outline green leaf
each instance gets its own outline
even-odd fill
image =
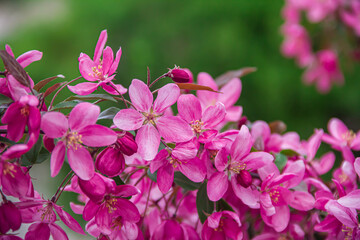
[[[235,212],[233,208],[223,199],[220,199],[220,200],[216,202],[216,210],[219,211],[223,211],[225,210]]]
[[[13,102],[14,101],[10,98],[2,94],[0,94],[0,105],[4,104],[8,104]]]
[[[200,188],[201,184],[202,183],[197,183],[193,182],[189,179],[183,174],[180,172],[175,172],[174,175],[174,182],[181,187],[186,190],[188,190],[192,191]]]
[[[42,142],[42,138],[40,135],[37,141],[33,147],[26,153],[21,157],[22,165],[26,166],[31,165],[36,163],[40,163],[44,161],[48,158],[50,157],[50,155],[45,149],[42,151],[39,150],[41,150]]]
[[[147,172],[148,177],[154,182],[157,182],[157,171],[153,173],[150,172],[150,169],[148,169]]]
[[[65,99],[65,101],[78,100],[83,100],[81,101],[88,100],[101,100],[99,99],[106,100],[116,102],[117,102],[116,99],[108,95],[104,94],[90,94],[88,95],[83,96],[79,95],[71,96],[69,98]]]
[[[77,104],[81,102],[82,101],[74,100],[73,101],[63,102],[61,102],[56,105],[51,109],[52,111],[56,110],[67,109],[71,109],[77,105]]]
[[[115,181],[116,185],[125,185],[124,181],[119,177],[121,176],[116,176],[118,177],[111,178]]]
[[[291,149],[285,149],[281,151],[280,152],[280,153],[289,157],[298,156],[299,156],[301,155],[297,152]]]
[[[103,119],[113,119],[116,114],[120,111],[120,109],[115,107],[110,107],[99,114],[98,120]]]
[[[11,145],[9,146],[16,144],[16,142],[10,140],[4,137],[0,136],[0,142],[6,144],[7,145]]]
[[[196,205],[200,221],[202,222],[200,223],[204,223],[207,218],[207,215],[211,215],[214,209],[214,202],[210,201],[207,194],[207,182],[205,181],[200,187],[197,193],[196,200]]]
[[[279,171],[283,171],[281,170],[286,166],[287,162],[287,156],[281,153],[277,153],[279,154],[275,154],[275,160],[274,162],[277,167],[278,167]]]

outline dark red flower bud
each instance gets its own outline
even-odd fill
[[[245,188],[249,187],[252,183],[252,177],[250,173],[246,170],[241,170],[236,176],[236,180],[238,184],[239,184]]]
[[[43,143],[45,148],[51,153],[55,147],[54,139],[52,138],[50,138],[45,135],[43,137]]]
[[[138,147],[136,143],[132,134],[128,132],[127,131],[123,137],[119,137],[117,141],[117,146],[124,155],[130,156],[137,152]]]
[[[78,181],[80,187],[83,192],[86,196],[90,198],[90,200],[96,203],[102,201],[106,193],[106,185],[100,174],[96,173],[95,173],[93,177],[89,180],[83,180],[79,178]]]
[[[185,70],[178,68],[174,68],[169,71],[167,76],[171,78],[174,82],[181,83],[186,83],[190,81],[190,78],[188,74]]]
[[[242,116],[238,122],[238,129],[241,129],[242,125],[246,125],[247,121],[247,117],[245,116],[243,116],[243,118]]]
[[[6,203],[2,203],[0,207],[0,233],[5,234],[11,229],[14,231],[18,230],[21,226],[22,220],[21,214],[18,208],[10,201],[6,201]]]

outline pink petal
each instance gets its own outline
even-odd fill
[[[246,168],[252,171],[256,170],[259,168],[263,167],[268,164],[272,162],[273,162],[274,158],[271,154],[264,152],[250,152],[246,157],[241,160],[245,163],[246,163]]]
[[[96,214],[100,206],[101,205],[99,205],[95,203],[90,200],[86,203],[83,213],[83,217],[85,221],[90,221]]]
[[[76,204],[72,202],[70,202],[70,207],[72,211],[76,214],[80,214],[81,215],[83,214],[84,208],[86,206],[82,205]]]
[[[202,116],[202,111],[201,106],[199,101],[194,95],[190,94],[185,94],[180,96],[177,103],[179,115],[183,119],[187,122],[190,123],[193,121],[200,120]]]
[[[104,49],[103,53],[103,57],[102,70],[104,74],[106,74],[108,73],[111,66],[113,62],[114,58],[112,49],[108,46]]]
[[[351,208],[360,209],[360,201],[359,203],[360,195],[360,190],[355,190],[344,196],[342,197],[337,200],[338,203],[345,207]]]
[[[271,198],[269,194],[269,193],[264,192],[260,195],[260,199],[261,209],[265,212],[266,216],[273,216],[276,212],[274,205],[273,206]]]
[[[328,129],[331,135],[338,139],[339,140],[343,140],[343,135],[347,133],[348,131],[348,129],[342,121],[336,118],[331,118],[328,124]]]
[[[59,141],[52,152],[51,156],[51,160],[50,164],[51,164],[50,168],[51,170],[51,177],[53,177],[57,176],[57,175],[61,169],[62,166],[65,158],[66,147],[64,142],[63,141]]]
[[[355,171],[360,178],[360,158],[359,157],[355,159],[354,166]]]
[[[284,206],[275,207],[276,209],[276,215],[275,213],[272,217],[272,227],[278,232],[282,232],[288,225],[290,218],[290,211],[288,206],[286,205]]]
[[[58,138],[64,136],[65,134],[68,130],[68,120],[62,113],[58,112],[48,112],[43,115],[41,122],[41,128],[47,136],[47,137],[52,138]]]
[[[341,149],[342,155],[345,161],[347,161],[351,163],[354,163],[355,157],[353,153],[349,147],[345,146],[344,145]]]
[[[347,226],[351,228],[353,228],[357,227],[358,224],[356,210],[352,210],[341,205],[336,201],[334,200],[329,200],[327,204],[325,205],[325,209],[331,214],[335,216],[340,222]]]
[[[232,187],[235,194],[242,202],[251,208],[256,209],[260,208],[260,204],[259,203],[260,199],[259,198],[260,194],[256,189],[254,190],[251,189],[251,187],[245,188],[240,185],[236,183],[236,178],[232,176],[231,181]]]
[[[98,83],[94,83],[84,82],[85,83],[80,83],[74,86],[70,86],[70,85],[67,86],[70,91],[76,94],[81,95],[86,95],[90,94],[96,90],[98,86]]]
[[[113,120],[114,123],[117,128],[127,131],[136,130],[140,128],[143,124],[145,117],[137,111],[133,109],[121,109],[115,116]]]
[[[30,226],[27,233],[26,232],[25,239],[28,240],[49,240],[50,236],[50,230],[47,223],[39,222],[41,223],[35,223]]]
[[[308,161],[312,161],[314,159],[315,155],[319,148],[321,143],[321,139],[323,134],[323,130],[315,130],[315,132],[310,138],[307,145],[307,150],[308,154],[307,155],[307,159]]]
[[[109,70],[108,75],[112,75],[117,70],[119,63],[122,53],[122,51],[120,47],[118,51],[117,51],[115,59],[112,64]]]
[[[298,160],[294,162],[291,162],[293,163],[287,165],[286,168],[283,173],[285,174],[287,173],[291,173],[296,175],[296,177],[291,179],[285,183],[284,182],[284,187],[289,188],[291,188],[299,184],[302,180],[304,176],[305,172],[305,166],[303,160]]]
[[[19,64],[24,68],[26,67],[33,62],[41,60],[43,53],[39,51],[35,50],[33,50],[26,52],[21,55],[16,59]]]
[[[120,84],[115,84],[110,81],[110,82],[106,83],[108,84],[103,84],[101,85],[104,90],[109,93],[113,95],[119,95],[119,93],[124,94],[127,92],[127,89],[125,88]],[[115,77],[113,74],[112,78]],[[106,79],[109,80],[109,79],[110,78]]]
[[[107,40],[107,30],[103,30],[100,35],[97,43],[95,48],[94,57],[94,62],[99,62],[101,56]]]
[[[228,179],[227,175],[223,172],[215,172],[210,178],[207,185],[207,192],[208,196],[211,201],[217,201],[221,199],[227,190],[228,188]]]
[[[246,127],[248,126],[243,125],[240,130],[236,138],[231,146],[231,155],[234,160],[237,159],[241,159],[247,154],[250,152],[252,144],[252,139],[248,128]]]
[[[136,136],[135,140],[138,146],[138,153],[142,156],[144,160],[152,160],[156,156],[160,143],[160,136],[158,132],[155,128],[154,126],[147,124],[140,128]]]
[[[178,166],[180,171],[193,182],[201,182],[205,179],[206,173],[206,168],[204,163],[198,158],[193,158],[195,159],[187,160],[188,161],[182,163]]]
[[[29,111],[28,128],[29,132],[39,132],[40,128],[41,120],[41,116],[40,112],[37,107],[31,106],[29,107]]]
[[[116,142],[117,138],[117,134],[112,130],[111,129],[101,125],[95,125],[89,125],[83,128],[79,131],[79,134],[83,137],[81,138],[83,143],[84,144],[91,147],[97,147],[108,146]]]
[[[307,192],[295,191],[292,193],[293,197],[293,198],[289,205],[294,208],[301,211],[308,211],[314,208],[315,200],[313,196],[309,193]]]
[[[158,169],[157,178],[157,183],[160,190],[164,194],[168,192],[172,185],[174,177],[174,169],[172,165],[171,164],[167,164],[167,165],[162,167]]]
[[[137,188],[135,186],[127,185],[118,185],[115,190],[112,191],[112,193],[115,197],[116,196],[124,198],[131,197],[131,196],[139,194],[141,191]]]
[[[94,163],[92,157],[88,151],[83,147],[79,147],[76,151],[72,148],[68,148],[67,153],[69,164],[71,168],[76,174],[78,177],[84,180],[88,180],[92,178],[93,176],[95,171],[94,167]]]
[[[197,146],[191,141],[188,142],[175,144],[177,145],[176,146],[173,150],[171,155],[177,159],[182,160],[192,159],[196,157],[198,150]]]
[[[219,102],[214,105],[215,106],[210,106],[207,108],[205,110],[202,117],[202,120],[204,124],[203,128],[209,128],[209,129],[213,128],[218,125],[218,124],[224,120],[226,114],[225,107],[222,103]]]
[[[225,169],[228,164],[228,152],[225,147],[223,148],[221,148],[219,152],[217,154],[215,158],[215,166],[217,170],[221,172],[225,170]]]
[[[137,79],[134,79],[131,84],[129,88],[129,95],[132,103],[138,111],[143,112],[149,112],[153,102],[153,96],[149,89],[149,87],[143,82]]]
[[[96,81],[100,80],[98,76],[95,74],[94,70],[98,69],[98,64],[90,59],[91,58],[84,57],[79,60],[79,71],[83,78],[89,81]]]
[[[209,92],[211,91],[205,91],[199,90],[198,92],[197,90],[197,95],[202,105],[206,107],[214,104],[217,102],[219,93]],[[211,76],[208,73],[202,72],[198,74],[197,79],[197,84],[207,86],[211,88],[216,91],[218,90],[218,88],[215,82]]]
[[[226,109],[226,113],[225,120],[234,122],[239,121],[241,117],[243,112],[243,108],[240,106],[233,106]]]
[[[85,235],[86,235],[85,233],[78,222],[69,214],[66,212],[60,207],[54,204],[54,208],[62,222],[68,227],[72,230],[80,234]]]
[[[95,124],[100,113],[100,107],[96,105],[87,102],[83,102],[78,104],[72,109],[72,110],[69,115],[69,125],[71,130],[79,130],[84,127],[89,125],[93,125]]]
[[[154,102],[154,112],[159,113],[160,113],[164,112],[167,108],[171,106],[177,101],[180,94],[180,90],[178,86],[174,83],[170,83],[166,85],[159,89],[157,97],[155,101]]]
[[[51,236],[52,234],[53,240],[68,240],[68,238],[65,232],[61,227],[56,224],[50,223],[49,225]]]
[[[222,92],[222,94],[219,94],[218,101],[224,104],[226,108],[233,106],[236,103],[240,96],[242,88],[242,86],[241,82],[239,78],[233,78],[225,85],[220,89],[220,92]]]
[[[193,132],[188,123],[185,122],[185,121],[178,117],[172,116],[163,116],[158,119],[158,120],[156,124],[157,127],[161,137],[163,137],[166,141],[175,142],[184,142],[188,141],[194,137]]]
[[[89,180],[82,180],[80,179],[78,180],[79,186],[83,193],[92,201],[98,203],[102,201],[104,197],[107,192],[106,185],[100,174],[96,173],[95,173],[93,177]]]
[[[335,162],[335,154],[332,152],[330,152],[325,154],[320,158],[320,162],[316,161],[317,162],[313,161],[312,164],[313,166],[319,175],[325,174],[326,173],[331,170]]]
[[[166,149],[162,149],[155,157],[150,163],[150,172],[153,173],[159,169],[161,167],[165,165],[167,165],[168,161],[167,158],[169,155],[168,151]]]

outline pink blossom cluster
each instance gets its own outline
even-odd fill
[[[278,122],[250,121],[243,115],[243,107],[235,105],[241,95],[242,83],[238,77],[232,77],[221,87],[208,73],[198,73],[197,84],[193,83],[191,71],[175,67],[152,82],[149,74],[146,82],[136,79],[132,80],[128,90],[119,84],[113,83],[121,53],[119,49],[114,61],[112,49],[105,46],[108,32],[103,31],[96,46],[94,60],[82,53],[79,59],[80,74],[87,82],[72,86],[70,81],[61,86],[54,85],[41,93],[42,86],[51,82],[54,78],[45,79],[35,85],[29,77],[31,89],[21,84],[13,68],[5,69],[4,77],[0,79],[2,99],[8,99],[2,106],[1,121],[0,192],[2,199],[0,207],[0,240],[36,239],[47,240],[51,237],[56,240],[69,239],[66,232],[73,232],[103,240],[116,239],[190,239],[252,239],[256,240],[279,239],[360,239],[360,230],[357,210],[360,209],[360,189],[358,189],[360,173],[360,158],[355,157],[354,152],[360,151],[360,132],[354,133],[339,119],[333,118],[328,122],[328,132],[317,128],[308,140],[301,140],[297,132],[285,132],[284,125]],[[31,167],[49,160],[51,177],[56,177],[62,170],[66,175],[49,200],[34,188]],[[77,194],[77,201],[69,203],[72,213],[65,212],[57,203],[64,190]],[[22,68],[42,57],[39,51],[29,51],[16,60]],[[53,106],[55,96],[66,87],[76,95]],[[101,109],[98,103],[105,100],[117,101],[117,108]],[[174,80],[158,89],[151,89],[154,83],[166,77]],[[49,91],[54,91],[59,87],[47,109],[45,103]],[[317,153],[322,143],[333,150],[322,155]],[[74,219],[73,214],[81,215],[86,224],[84,228]],[[19,229],[23,226],[29,226],[24,238],[18,237]],[[62,167],[65,161],[72,168],[67,174]],[[100,86],[106,93],[93,94]],[[97,120],[109,120],[108,124],[99,124]],[[13,56],[10,48],[6,46],[6,51]],[[59,221],[65,225],[66,229],[60,226]]]
[[[317,90],[322,93],[328,93],[333,83],[341,85],[345,81],[340,66],[339,59],[340,55],[348,56],[352,56],[352,60],[356,60],[357,51],[358,46],[353,46],[352,42],[358,41],[360,36],[360,1],[356,0],[287,0],[283,9],[283,17],[285,21],[282,27],[282,32],[284,39],[281,49],[284,56],[295,59],[300,68],[306,68],[303,79],[306,84],[316,84]],[[313,25],[316,31],[308,31],[309,25]]]

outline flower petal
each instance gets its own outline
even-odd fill
[[[19,64],[24,68],[26,67],[33,62],[41,60],[43,53],[39,51],[35,50],[31,50],[31,51],[26,52],[21,55],[16,59]]]
[[[227,175],[223,172],[215,172],[210,178],[207,185],[207,192],[208,196],[211,201],[217,201],[221,199],[227,190],[228,188],[228,179]]]
[[[49,225],[51,236],[52,234],[53,240],[68,240],[68,238],[65,232],[61,227],[56,224],[52,223],[49,224]]]
[[[360,209],[360,201],[359,203],[360,195],[360,190],[355,190],[344,196],[342,197],[337,200],[338,203],[345,207],[351,208]]]
[[[239,78],[233,78],[220,89],[220,93],[221,92],[223,93],[218,95],[218,101],[224,104],[226,108],[233,106],[236,103],[240,96],[242,90],[242,86],[241,82]]]
[[[174,178],[174,169],[172,165],[168,163],[168,164],[158,169],[157,179],[157,183],[160,190],[164,194],[168,192],[172,185]]]
[[[102,69],[103,73],[106,74],[108,73],[111,66],[113,62],[114,58],[113,52],[111,48],[112,47],[107,46],[104,50],[103,52],[103,56]]]
[[[117,134],[114,131],[107,127],[100,125],[94,124],[96,125],[89,125],[79,130],[79,135],[81,135],[83,144],[84,144],[91,147],[98,147],[107,146],[112,144],[116,142],[117,138]]]
[[[246,163],[246,168],[252,171],[256,170],[259,168],[263,167],[268,164],[272,162],[274,159],[274,158],[271,154],[264,152],[250,152],[246,157],[241,160],[245,163]]]
[[[80,178],[84,180],[88,180],[92,178],[95,172],[93,160],[89,152],[83,147],[81,147],[75,150],[72,148],[68,148],[67,154],[68,158],[69,164],[72,169],[77,175]]]
[[[85,83],[80,83],[74,86],[70,86],[70,85],[67,86],[70,91],[76,94],[81,95],[86,95],[90,94],[96,90],[98,86],[98,83],[83,82]]]
[[[205,179],[206,173],[206,168],[204,163],[198,158],[193,158],[195,159],[187,160],[188,161],[182,163],[178,166],[180,171],[193,182],[201,182]]]
[[[339,140],[343,140],[343,136],[348,132],[348,129],[344,123],[340,120],[336,118],[331,118],[328,124],[328,129],[331,135],[335,137],[335,138]]]
[[[122,51],[120,47],[118,51],[117,51],[115,59],[112,64],[109,70],[108,75],[112,75],[117,70],[119,63],[122,53]]]
[[[138,153],[142,156],[144,160],[153,160],[156,155],[157,154],[160,143],[160,136],[158,132],[155,128],[154,126],[147,124],[140,128],[136,136],[135,140],[138,146]]]
[[[174,83],[170,83],[166,85],[159,89],[157,97],[155,101],[154,102],[154,112],[157,113],[161,113],[163,112],[177,101],[180,94],[180,90],[178,86]]]
[[[97,43],[95,48],[94,57],[94,62],[99,62],[100,59],[104,48],[107,40],[107,30],[103,30],[100,35]]]
[[[79,60],[79,71],[83,78],[89,81],[96,81],[100,80],[98,76],[95,74],[94,70],[97,70],[98,66],[96,63],[89,58],[87,57],[80,57]]]
[[[68,227],[72,230],[80,234],[85,235],[86,235],[85,233],[78,222],[68,213],[63,210],[62,208],[57,205],[53,204],[54,208],[62,222]]]
[[[245,204],[251,208],[255,209],[259,209],[260,207],[260,202],[259,204],[260,198],[259,200],[260,194],[257,190],[252,190],[251,187],[245,188],[243,187],[239,184],[237,184],[236,179],[235,177],[232,177],[231,182],[233,190],[236,196]]]
[[[163,116],[158,119],[156,125],[160,134],[166,141],[175,142],[184,142],[188,141],[192,139],[194,135],[192,130],[189,125],[189,124],[180,118],[175,116]]]
[[[202,105],[202,106],[206,107],[212,105],[214,105],[218,100],[219,93],[212,92],[199,90],[198,92],[197,90],[197,96],[199,99]],[[215,82],[211,76],[208,73],[202,72],[198,74],[197,79],[197,84],[207,86],[211,88],[216,91],[218,90],[218,88]]]
[[[201,107],[200,102],[194,95],[190,94],[184,94],[179,97],[177,103],[178,110],[180,117],[186,121],[187,123],[191,123],[193,121],[200,120],[202,116],[202,111]]]
[[[239,160],[243,158],[244,156],[250,152],[252,144],[252,138],[248,129],[247,126],[243,125],[240,130],[238,134],[231,147],[231,155],[233,159],[237,159]]]
[[[86,126],[95,124],[100,113],[100,107],[96,105],[87,102],[83,102],[78,104],[72,109],[72,110],[69,115],[69,125],[71,130],[78,130]]]
[[[207,108],[205,110],[202,117],[202,120],[204,124],[203,128],[209,128],[209,129],[213,128],[223,121],[225,117],[226,114],[225,107],[222,103],[218,102],[213,106],[210,106]]]
[[[142,114],[137,111],[133,109],[121,109],[115,116],[113,120],[114,123],[117,128],[127,131],[136,130],[140,128],[143,124],[145,118]]]
[[[41,122],[41,128],[45,133],[47,137],[52,138],[58,138],[64,136],[67,131],[68,131],[68,120],[62,113],[58,112],[48,112],[43,115]]]
[[[51,171],[51,177],[53,177],[57,176],[57,175],[61,169],[62,166],[65,158],[66,147],[64,142],[63,141],[59,141],[52,152],[51,157],[50,167]]]
[[[153,102],[153,96],[148,86],[143,82],[137,79],[134,79],[131,84],[129,88],[129,95],[132,103],[138,111],[143,112],[149,112]]]

